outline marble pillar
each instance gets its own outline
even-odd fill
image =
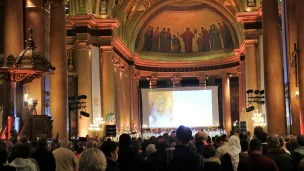
[[[65,12],[65,6],[63,1],[56,1],[51,4],[51,26],[50,35],[51,61],[52,65],[56,67],[54,74],[50,76],[50,110],[53,120],[53,135],[59,133],[60,139],[67,139],[68,137],[68,77],[68,73],[67,66],[68,68],[66,53],[66,40],[65,17],[66,19]]]
[[[289,81],[290,95],[291,115],[292,119],[291,132],[294,135],[300,135],[301,133],[301,129],[300,125],[301,121],[299,118],[300,118],[299,105],[299,101],[296,92],[298,89],[298,85],[296,75],[297,74],[296,67],[292,65],[293,58],[293,54],[295,50],[294,45],[297,41],[297,31],[296,10],[296,0],[287,0],[286,3],[287,12],[286,16],[287,20],[287,43],[287,52],[289,59],[288,58],[289,72]]]
[[[28,28],[33,27],[34,31],[33,35],[36,45],[37,49],[36,50],[40,52],[49,60],[50,53],[50,47],[49,49],[50,38],[49,34],[50,28],[50,14],[49,10],[45,5],[44,0],[25,0],[25,26],[26,30],[25,37],[27,40],[29,33]],[[29,97],[34,100],[38,100],[38,103],[36,107],[37,113],[43,115],[45,114],[45,77],[43,76],[40,78],[36,78],[30,83],[26,84],[26,89],[28,89],[30,93],[28,93]]]
[[[102,49],[101,60],[101,79],[102,85],[101,83],[102,97],[102,113],[107,125],[116,125],[116,106],[115,101],[116,103],[115,96],[115,84],[113,60],[113,52],[112,47],[108,46],[102,46],[101,49]]]
[[[84,43],[78,43],[78,44],[76,52],[76,71],[78,74],[78,95],[85,95],[87,96],[86,103],[87,101],[85,112],[89,113],[91,117],[83,117],[85,116],[78,117],[78,133],[80,136],[84,137],[89,134],[88,129],[93,120],[92,121],[93,116],[92,109],[93,104],[92,103],[93,100],[92,95],[92,65],[91,50],[89,46]],[[81,110],[77,110],[79,111],[79,116]]]
[[[245,51],[246,49],[245,56],[245,84],[246,82],[245,92],[250,89],[255,90],[259,89],[258,86],[258,81],[259,83],[258,77],[258,73],[257,54],[257,39],[248,39],[245,41],[246,43]],[[254,111],[250,112],[248,112],[246,113],[246,117],[244,117],[244,120],[246,120],[248,130],[253,131],[254,129],[254,124],[251,118]],[[253,105],[256,109],[258,106],[259,105],[251,104],[247,104],[247,94],[245,94],[245,106],[247,106],[248,107]]]
[[[5,0],[5,4],[4,25],[4,63],[6,63],[6,60],[8,56],[12,54],[12,55],[17,56],[24,48],[24,39],[23,14],[23,1],[17,0]]]
[[[303,9],[304,5],[304,1],[300,0],[297,0],[296,2],[297,14],[297,37],[299,52],[299,64],[298,62],[299,68],[299,96],[300,118],[301,122],[300,123],[301,129],[301,133],[303,133],[304,131],[304,122],[303,124],[304,118],[304,35],[303,31],[304,27],[304,19],[303,21],[304,13]]]
[[[226,74],[222,76],[222,96],[223,114],[223,126],[226,131],[228,135],[232,129],[231,111],[230,94],[230,81],[228,75],[226,75]]]
[[[278,1],[272,0],[263,0],[263,4],[262,8],[263,12],[263,46],[264,62],[265,84],[265,96],[267,121],[268,135],[274,134],[285,135],[287,129],[286,125],[285,104],[285,98],[283,76],[283,60],[281,48],[281,39],[279,22]]]
[[[244,121],[246,119],[244,115],[245,114],[246,102],[246,88],[245,79],[246,81],[245,74],[245,58],[246,57],[242,56],[240,58],[240,67],[238,71],[238,75],[239,79],[238,81],[239,85],[239,119],[240,121]]]
[[[140,77],[136,74],[135,66],[133,65],[129,67],[129,74],[131,94],[130,95],[130,104],[131,106],[130,111],[131,119],[130,117],[131,123],[131,128],[136,128],[137,126],[137,130],[139,127],[138,127],[140,124],[139,110],[138,97],[138,91],[139,81]]]
[[[126,127],[126,126],[124,122],[124,115],[122,109],[122,100],[123,96],[122,95],[122,84],[123,84],[120,79],[120,72],[119,68],[120,66],[118,62],[114,62],[114,66],[115,84],[115,98],[116,102],[115,103],[116,109],[116,113],[117,127],[120,134],[122,134]]]

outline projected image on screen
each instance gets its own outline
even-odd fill
[[[163,89],[152,89],[154,90],[146,89],[142,90],[143,122],[143,128],[172,128],[177,127],[180,125],[185,125],[193,127],[219,126],[218,114],[217,87],[200,88],[196,87],[194,88]]]

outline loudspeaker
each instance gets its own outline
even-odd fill
[[[116,137],[116,125],[106,125],[106,137]]]

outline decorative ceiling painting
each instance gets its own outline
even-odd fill
[[[134,50],[139,53],[142,58],[158,60],[185,60],[194,59],[205,60],[229,56],[233,55],[234,48],[238,47],[239,44],[236,32],[233,28],[232,25],[225,16],[216,9],[206,4],[201,4],[193,6],[181,6],[177,4],[172,5],[168,5],[158,10],[145,22],[138,35]]]

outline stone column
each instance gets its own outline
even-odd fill
[[[102,82],[101,86],[102,94],[102,113],[107,125],[116,125],[116,106],[115,101],[116,103],[115,96],[115,83],[114,72],[113,59],[112,61],[113,56],[113,52],[112,47],[108,46],[102,46],[101,49],[102,49],[102,53],[101,58],[102,58],[101,71],[101,78]],[[114,113],[114,116],[112,115],[107,115],[110,113]],[[112,118],[115,117],[115,120]]]
[[[78,95],[85,95],[87,96],[86,103],[87,101],[86,108],[86,112],[90,114],[90,117],[83,117],[85,116],[78,117],[78,134],[83,137],[84,137],[89,134],[88,133],[88,129],[90,125],[92,122],[93,115],[92,110],[93,103],[92,92],[92,63],[91,50],[89,46],[84,43],[78,43],[77,49],[76,52],[76,71],[78,74]],[[80,115],[79,111],[78,114]]]
[[[149,83],[150,88],[157,88],[157,82],[158,78],[155,76],[150,76],[152,77],[148,78],[150,82]]]
[[[226,75],[226,74],[222,76],[222,96],[223,114],[223,126],[226,131],[228,135],[232,129],[231,112],[230,94],[230,81],[228,75]]]
[[[300,122],[301,129],[301,133],[303,133],[304,131],[304,122],[303,124],[304,116],[304,35],[303,31],[304,27],[304,19],[303,21],[304,13],[303,9],[304,5],[304,1],[298,0],[296,1],[297,15],[297,36],[299,52],[299,64],[298,62],[299,67],[298,72],[299,70],[299,96],[300,114],[300,118],[301,124]]]
[[[263,45],[265,81],[265,97],[267,116],[268,135],[274,134],[285,135],[286,133],[286,126],[285,103],[285,99],[283,77],[283,59],[281,49],[281,38],[280,31],[279,22],[278,1],[274,0],[263,0],[263,4],[262,8],[263,12]],[[304,94],[304,89],[302,93]],[[304,101],[304,95],[303,99]]]
[[[182,78],[181,76],[173,76],[171,79],[173,84],[173,88],[180,87],[180,82]]]
[[[4,25],[4,63],[6,63],[7,56],[11,55],[11,54],[15,56],[19,54],[24,48],[24,37],[23,32],[24,34],[23,19],[23,1],[17,0],[5,0],[5,4]]]
[[[292,67],[291,68],[293,59],[294,45],[297,41],[297,31],[296,10],[296,0],[286,0],[287,16],[286,14],[287,20],[287,32],[288,38],[287,53],[289,58],[288,62],[289,68],[289,80],[290,96],[291,102],[290,100],[291,110],[292,128],[291,133],[294,135],[299,135],[301,134],[301,130],[300,123],[302,123],[301,119],[300,121],[299,102],[297,95],[296,97],[296,92],[298,89],[296,74],[297,74],[296,67]]]
[[[246,57],[242,56],[240,58],[240,67],[238,72],[239,80],[238,79],[239,87],[239,120],[242,121],[245,119],[243,115],[245,113],[243,113],[246,107],[246,88],[245,79],[246,81],[245,74],[245,58]]]
[[[47,58],[49,58],[50,54],[49,53],[49,45],[48,47],[50,40],[49,31],[50,16],[49,9],[45,9],[46,5],[44,4],[44,0],[25,0],[25,25],[26,31],[25,35],[26,39],[30,33],[26,30],[32,26],[34,30],[34,34],[33,34],[35,42],[37,47],[37,51],[41,52]],[[37,78],[32,81],[32,82],[27,84],[26,86],[30,88],[29,98],[32,98],[34,100],[38,100],[38,104],[36,108],[38,114],[44,115],[45,111],[45,78],[43,75],[41,78]]]
[[[65,17],[66,19],[65,12],[65,6],[63,1],[54,1],[51,5],[51,24],[50,35],[51,61],[52,65],[56,67],[55,74],[50,76],[50,109],[53,120],[53,135],[59,133],[60,139],[64,139],[68,138],[68,125],[67,127],[68,121],[68,77],[67,72],[68,74],[67,67],[68,67],[66,53],[66,40]]]
[[[133,65],[134,66],[130,66],[130,83],[131,95],[130,99],[131,99],[130,103],[131,107],[131,128],[139,128],[140,122],[139,112],[138,95],[138,89],[140,77],[136,73],[135,66]]]
[[[257,60],[257,39],[249,39],[251,40],[246,40],[246,45],[245,60],[245,64],[246,86],[246,90],[252,89],[254,90],[258,89],[258,79]]]

